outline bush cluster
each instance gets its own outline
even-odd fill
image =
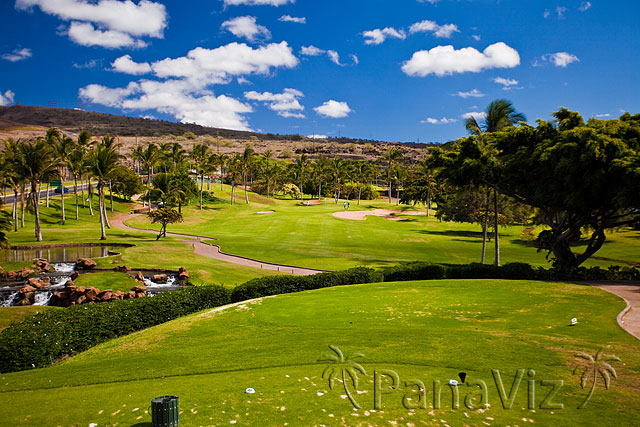
[[[423,262],[411,262],[384,269],[384,281],[432,280],[437,279],[494,279],[533,280],[640,280],[640,270],[632,267],[611,266],[606,270],[599,267],[580,267],[573,269],[567,269],[535,267],[525,263],[509,263],[502,266],[475,263],[459,265],[449,264],[435,264]]]
[[[372,269],[360,267],[338,272],[324,273],[308,276],[271,276],[254,279],[240,285],[233,289],[231,297],[233,302],[237,302],[266,296],[296,292],[335,286],[379,282],[383,279],[382,274]]]
[[[151,298],[143,298],[88,305],[81,305],[63,309],[41,312],[14,324],[0,333],[0,372],[10,372],[46,366],[60,359],[86,350],[105,341],[156,325],[189,314],[205,309],[228,304],[230,300],[231,290],[218,286],[204,286],[202,287],[190,287],[177,291],[163,293]]]

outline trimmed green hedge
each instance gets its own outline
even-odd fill
[[[172,292],[166,292],[150,298],[143,298],[88,305],[80,305],[58,310],[50,310],[39,313],[14,324],[0,333],[0,372],[4,373],[46,366],[65,356],[79,353],[105,341],[156,325],[198,311],[230,303],[231,290],[218,286],[205,286],[201,287],[191,287]]]
[[[329,273],[324,273],[308,276],[271,276],[254,279],[240,285],[233,289],[231,297],[233,302],[237,302],[266,296],[297,292],[328,287],[356,284],[379,282],[383,280],[382,274],[372,269],[366,268],[355,268],[347,270]]]

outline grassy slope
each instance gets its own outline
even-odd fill
[[[477,226],[466,224],[440,222],[425,216],[411,216],[408,221],[392,221],[376,217],[367,217],[366,222],[334,218],[331,213],[343,210],[342,203],[337,205],[329,199],[321,206],[300,206],[298,201],[278,200],[276,206],[246,205],[240,191],[240,202],[233,206],[222,203],[212,204],[202,211],[193,206],[185,210],[185,222],[169,227],[173,231],[215,237],[223,251],[271,262],[325,269],[342,269],[360,265],[377,267],[404,261],[422,260],[455,263],[479,262],[482,235]],[[539,265],[548,265],[543,252],[537,253],[535,247],[520,240],[522,227],[501,228],[501,263],[518,261]],[[596,255],[604,257],[640,262],[640,231],[609,234],[607,244]],[[378,208],[397,208],[383,201],[371,202],[367,201],[359,208],[352,202],[351,210]],[[132,225],[144,228],[154,228],[145,217],[139,217],[128,221]],[[608,261],[590,260],[587,265],[610,266]],[[227,185],[223,195],[218,187],[214,188],[217,196],[228,198]],[[493,259],[492,242],[487,249],[487,258],[491,263]],[[272,214],[256,214],[267,209],[276,211]]]
[[[89,423],[149,426],[150,416],[144,413],[153,397],[172,393],[181,397],[181,425],[228,425],[234,419],[241,425],[340,425],[388,425],[388,421],[432,425],[484,425],[522,424],[522,418],[534,420],[539,425],[633,425],[640,416],[640,343],[618,327],[614,318],[625,305],[620,299],[599,289],[577,285],[522,281],[498,281],[462,280],[373,284],[333,288],[269,298],[255,304],[245,304],[219,312],[206,312],[182,318],[99,346],[54,367],[20,373],[0,375],[0,398],[6,411],[5,422],[11,425],[85,425]],[[401,405],[406,386],[383,397],[384,411],[373,412],[373,370],[394,369],[403,381],[417,377],[427,384],[427,402],[432,402],[432,381],[457,378],[457,372],[466,371],[471,379],[481,379],[488,383],[490,410],[486,411],[452,410],[443,394],[444,409],[407,411]],[[535,369],[535,379],[559,379],[565,384],[555,400],[566,405],[562,410],[526,410],[526,376],[511,410],[502,410],[490,369],[501,369],[507,391],[518,368]],[[606,344],[622,360],[613,364],[618,376],[607,391],[600,384],[586,409],[575,410],[588,391],[579,388],[579,378],[572,374],[576,351],[593,353]],[[360,360],[368,375],[361,375],[356,397],[364,409],[355,412],[345,398],[340,381],[332,391],[320,376],[327,363],[317,359],[330,352],[327,345],[336,345],[348,355],[359,351],[366,355]],[[538,405],[549,389],[537,385]],[[243,390],[253,386],[258,393],[248,396]],[[570,317],[579,318],[578,326],[568,326]],[[468,388],[462,386],[462,400]]]
[[[56,309],[55,307],[41,306],[26,306],[24,307],[0,307],[0,331],[6,328],[12,323],[22,320],[24,318],[45,310]]]
[[[193,282],[198,283],[234,285],[244,282],[252,278],[274,273],[268,271],[239,266],[196,255],[191,248],[179,239],[170,237],[156,242],[154,235],[137,231],[113,229],[107,231],[108,242],[132,243],[137,246],[130,248],[117,248],[121,255],[97,260],[99,267],[113,267],[112,261],[119,260],[121,264],[137,267],[173,269],[184,266],[190,271]],[[88,208],[80,208],[80,221],[75,221],[75,200],[72,194],[65,199],[65,208],[68,224],[61,226],[59,204],[59,197],[51,199],[50,208],[41,207],[41,222],[43,229],[43,244],[52,243],[66,243],[99,242],[100,228],[97,208],[94,206],[95,216],[89,216]],[[9,232],[10,242],[15,245],[35,244],[32,215],[27,215],[25,227],[17,233]],[[130,211],[132,204],[115,202],[115,214],[123,214]],[[14,269],[29,263],[3,263],[4,269]],[[97,197],[93,203],[97,206]]]

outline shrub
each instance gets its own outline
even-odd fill
[[[423,262],[412,262],[407,264],[403,264],[384,270],[384,281],[399,281],[422,280],[445,279],[447,276],[447,267],[439,264],[434,264]]]
[[[237,302],[266,296],[289,293],[328,287],[377,282],[382,281],[382,275],[374,270],[366,268],[356,268],[343,271],[328,273],[324,273],[308,276],[271,276],[253,279],[234,288],[231,295],[231,301]]]
[[[0,333],[0,372],[10,372],[46,366],[63,357],[81,352],[105,341],[156,325],[205,309],[229,304],[231,291],[219,286],[204,286],[202,287],[191,287],[176,291],[163,293],[151,298],[142,298],[90,305],[73,306],[65,309],[42,312],[14,324]]]

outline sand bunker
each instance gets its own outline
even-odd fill
[[[395,209],[374,209],[376,210],[358,211],[346,211],[334,212],[332,215],[339,218],[354,220],[365,220],[368,215],[376,216],[391,220],[401,221],[402,220],[408,220],[406,218],[395,215],[426,215],[426,212],[412,211],[406,211]]]
[[[275,212],[276,211],[270,210],[268,211],[260,211],[256,213],[258,214],[271,214]]]

